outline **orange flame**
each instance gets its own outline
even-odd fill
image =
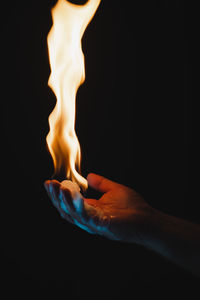
[[[87,189],[87,180],[79,174],[80,170],[81,152],[79,142],[75,132],[75,114],[76,94],[79,87],[85,80],[85,73],[84,56],[82,51],[81,40],[85,30],[95,13],[99,5],[101,0],[90,0],[84,5],[75,5],[65,0],[58,0],[52,11],[53,25],[48,35],[47,39],[51,72],[49,79],[48,84],[55,93],[57,100],[56,106],[49,117],[49,122],[50,130],[47,136],[47,144],[53,159],[56,175],[63,168],[67,178],[77,183],[83,190]]]

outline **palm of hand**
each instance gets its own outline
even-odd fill
[[[103,235],[110,239],[126,241],[133,232],[133,227],[137,228],[136,223],[138,223],[138,218],[143,210],[147,207],[147,205],[140,195],[133,190],[129,188],[94,174],[89,174],[88,179],[89,185],[93,188],[103,193],[103,195],[99,200],[83,198],[77,199],[76,200],[70,199],[69,191],[63,190],[58,182],[53,181],[47,183],[52,188],[52,192],[48,192],[48,193],[54,204],[59,211],[62,217],[80,227],[90,233]]]
[[[132,190],[124,186],[118,185],[118,187],[107,192],[98,200],[91,199],[85,199],[85,201],[89,204],[93,206],[98,210],[99,208],[103,214],[109,218],[109,217],[112,219],[116,219],[120,220],[124,218],[126,219],[134,214],[141,205],[143,201],[142,200],[141,196]]]
[[[116,184],[115,188],[110,190],[103,195],[99,200],[89,199],[85,199],[85,202],[91,205],[96,210],[89,210],[90,219],[93,220],[93,230],[100,234],[104,235],[110,239],[127,241],[132,236],[135,234],[135,240],[138,239],[138,235],[140,224],[142,221],[141,217],[148,206],[141,196],[133,190],[127,187],[117,184]]]

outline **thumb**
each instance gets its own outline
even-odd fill
[[[87,177],[88,182],[89,186],[103,193],[105,193],[113,189],[114,189],[119,186],[119,184],[108,179],[102,176],[92,173],[90,173]]]

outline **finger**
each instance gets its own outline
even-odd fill
[[[60,206],[61,208],[59,209],[58,207],[58,210],[62,218],[63,218],[69,222],[73,224],[74,224],[74,221],[71,215],[67,213],[66,212],[66,208],[64,206],[63,202],[61,202]]]
[[[66,211],[65,203],[62,203],[63,199],[62,200],[62,196],[60,196],[60,193],[63,188],[63,186],[56,180],[48,180],[44,182],[45,189],[46,189],[49,196],[52,200],[54,205],[55,204],[58,205],[67,213],[69,213],[69,211]],[[65,188],[65,197],[69,199],[67,200],[70,201],[72,197],[71,198],[71,194],[69,190]]]
[[[74,221],[72,217],[67,212],[66,214],[66,210],[63,203],[61,202],[59,207],[57,207],[57,209],[60,214],[62,218],[73,224],[74,224]]]
[[[88,182],[89,186],[103,193],[107,192],[114,189],[119,186],[119,184],[112,181],[102,176],[92,173],[90,173],[87,177]]]
[[[88,226],[75,220],[74,224],[78,226],[78,227],[91,234],[95,234],[97,233]]]
[[[90,233],[95,233],[90,227],[87,223],[88,220],[86,211],[85,210],[83,198],[81,196],[74,199],[72,199],[72,196],[70,190],[62,186],[58,181],[54,180],[51,181],[49,180],[44,184],[48,194],[54,205],[60,213],[61,217],[65,219],[69,222],[76,225],[86,231]]]
[[[79,224],[87,223],[88,218],[86,213],[82,196],[80,193],[76,193],[77,197],[73,199],[72,196],[71,191],[65,187],[61,186],[60,191],[60,196],[65,206],[73,220],[76,225]]]
[[[69,212],[72,211],[74,211],[74,208],[72,200],[72,195],[69,189],[66,188],[61,185],[60,188],[60,197],[66,207]]]
[[[73,216],[71,212],[71,209],[68,203],[70,203],[72,200],[70,192],[66,188],[65,191],[65,195],[63,196],[62,192],[62,188],[61,184],[57,181],[56,180],[52,180],[51,183],[52,188],[53,186],[53,192],[54,200],[57,202],[58,206],[57,208],[61,216],[71,223],[73,224],[74,223]],[[67,201],[63,201],[66,199],[67,199]]]
[[[53,203],[56,207],[60,209],[59,194],[60,183],[57,181],[55,180],[53,180],[49,182],[49,189],[51,196],[51,200],[52,198]]]
[[[58,209],[58,204],[56,200],[55,202],[54,195],[52,193],[52,187],[49,185],[51,185],[51,181],[49,180],[47,181],[46,181],[44,185],[48,195],[51,200],[53,205]]]
[[[60,183],[58,181],[54,180],[47,182],[48,188],[49,186],[50,197],[54,206],[56,207],[59,212],[61,216],[61,217],[72,223],[73,223],[73,221],[69,215],[67,210],[66,209],[65,205],[63,203],[60,199],[59,194],[60,196]]]
[[[81,218],[85,216],[84,205],[83,197],[80,192],[72,193],[72,191],[71,189],[61,185],[60,190],[63,201],[70,212],[74,218]]]
[[[60,184],[58,181],[54,180],[51,181],[49,180],[45,182],[45,187],[50,198],[51,199],[53,204],[57,209],[61,216],[63,218],[69,222],[73,224],[74,224],[74,222],[72,218],[68,212],[65,205],[62,200],[61,200],[59,196],[60,196]]]
[[[69,211],[70,212],[70,216],[72,219],[74,224],[81,228],[82,229],[90,233],[95,233],[90,227],[88,223],[88,217],[85,210],[84,203],[83,199],[80,197],[73,199],[72,198],[70,191],[65,188],[61,187],[60,192],[60,197],[62,197],[62,200],[64,204]]]
[[[44,185],[45,189],[49,197],[51,198],[50,192],[49,189],[49,185],[47,181],[44,183]]]
[[[72,203],[72,198],[70,192],[67,190],[63,190],[62,187],[61,187],[59,196],[61,204],[61,207],[65,212],[72,220],[74,223],[74,219],[78,218],[77,217],[74,212],[75,211],[73,206]]]
[[[60,183],[56,180],[48,180],[44,182],[44,186],[49,196],[49,192],[51,195],[52,189],[52,185],[55,186],[56,189],[58,190],[60,186]]]
[[[60,207],[66,214],[70,215],[70,212],[68,208],[64,202],[62,198],[61,194],[61,192],[59,196],[60,202]]]
[[[44,186],[49,186],[51,184],[55,184],[60,185],[60,182],[56,180],[47,180],[44,182]]]
[[[86,223],[86,226],[89,219],[89,216],[88,215],[84,204],[84,200],[82,196],[80,196],[73,199],[73,204],[75,211],[75,218],[85,225]]]

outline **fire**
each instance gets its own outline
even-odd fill
[[[85,71],[84,56],[82,50],[81,40],[85,30],[95,13],[99,5],[101,0],[90,0],[84,5],[76,5],[64,0],[59,0],[52,9],[52,13],[53,25],[48,35],[47,39],[51,72],[48,83],[55,95],[57,99],[55,107],[49,118],[49,122],[50,130],[47,136],[47,144],[53,159],[55,170],[55,174],[59,174],[60,170],[64,170],[66,178],[76,182],[83,190],[87,189],[87,180],[80,175],[80,170],[81,154],[80,145],[75,130],[75,117],[76,95],[78,89],[85,79]]]

